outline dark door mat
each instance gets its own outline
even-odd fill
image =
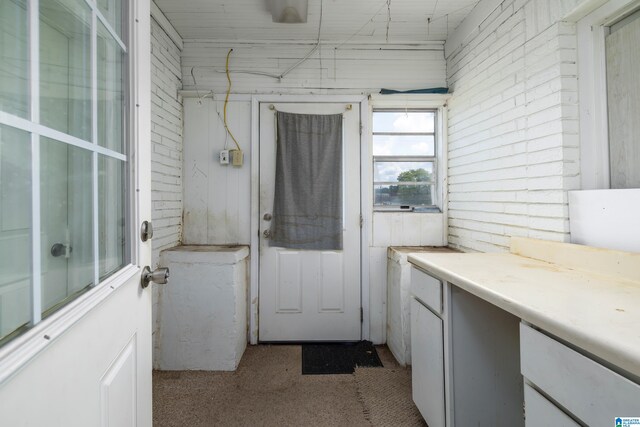
[[[361,367],[382,367],[383,365],[372,343],[368,341],[361,341],[353,343],[311,343],[302,345],[302,375],[309,375],[336,374],[353,374],[356,366]]]

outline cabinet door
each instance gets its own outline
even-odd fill
[[[579,424],[530,386],[526,383],[524,387],[525,405],[525,423],[526,427],[542,427],[546,426],[563,427],[579,427]]]
[[[416,300],[412,298],[411,305],[412,379],[412,386],[413,400],[427,423],[431,427],[445,427],[445,398],[444,375],[443,323],[440,318]]]

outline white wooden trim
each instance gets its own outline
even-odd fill
[[[373,210],[373,199],[372,195],[373,181],[371,143],[371,108],[368,97],[361,102],[360,116],[361,124],[360,146],[361,148],[360,171],[361,185],[361,213],[363,220],[361,231],[361,281],[363,285],[361,289],[362,307],[363,318],[362,325],[362,339],[369,341],[371,336],[370,325],[370,314],[371,310],[370,297],[370,250]]]
[[[35,134],[59,141],[63,143],[97,153],[123,161],[127,161],[127,156],[123,154],[90,142],[39,124],[35,123],[23,118],[0,111],[0,124],[10,126],[30,133]]]
[[[438,175],[439,194],[441,198],[441,204],[440,208],[442,212],[443,229],[443,234],[442,238],[443,246],[448,246],[448,203],[449,199],[448,186],[448,107],[446,103],[438,109],[438,117],[440,129],[440,146],[441,152],[438,164],[439,176]]]
[[[441,108],[453,94],[391,94],[389,95],[373,94],[369,96],[372,108],[383,108],[387,107],[392,108],[403,108],[407,107],[426,108],[432,108],[436,109]]]
[[[165,32],[181,52],[184,47],[182,38],[178,32],[175,29],[168,19],[154,1],[150,2],[151,15]]]
[[[322,46],[329,49],[350,50],[354,49],[358,50],[362,49],[383,50],[425,50],[442,51],[445,41],[408,40],[398,43],[382,44],[378,41],[357,40],[344,43],[337,41],[323,41]],[[226,46],[254,46],[258,45],[281,46],[304,46],[314,47],[317,43],[317,39],[292,39],[284,40],[244,39],[240,40],[234,39],[218,39],[196,38],[189,38],[187,42],[194,43],[208,43]]]
[[[360,103],[361,115],[364,103],[366,109],[367,98],[360,94],[348,95],[270,95],[252,95],[251,149],[251,204],[250,280],[249,311],[249,340],[250,344],[258,344],[258,309],[259,287],[259,184],[260,179],[259,170],[259,103],[354,103]],[[368,321],[369,301],[363,297],[369,294],[369,281],[364,281],[363,271],[361,269],[361,305],[364,316],[363,322]],[[368,329],[362,331],[362,339],[368,339],[369,333]],[[363,146],[363,136],[360,135],[360,145]],[[365,239],[362,226],[361,239]]]
[[[566,21],[573,22],[577,22],[596,9],[606,4],[609,0],[584,0],[578,3],[564,18]]]
[[[609,177],[608,114],[606,100],[606,75],[605,40],[608,30],[607,26],[640,4],[637,0],[611,0],[577,22],[578,52],[578,75],[579,89],[581,180],[581,189],[605,189],[610,187]]]
[[[66,331],[104,301],[114,292],[134,277],[140,273],[140,268],[133,265],[128,265],[85,294],[77,298],[35,326],[27,332],[17,337],[0,348],[0,385],[12,377],[24,366],[41,352],[51,345]]]
[[[250,289],[248,302],[249,316],[249,340],[250,344],[254,345],[258,344],[258,324],[259,268],[259,190],[260,186],[259,169],[260,150],[259,149],[259,101],[256,96],[252,97],[251,122],[251,212],[250,226],[251,228],[250,255]]]
[[[40,137],[38,133],[31,132],[31,198],[32,220],[32,248],[31,252],[32,262],[31,303],[31,325],[36,324],[41,321],[42,316],[41,265],[41,233],[40,178]],[[39,27],[39,0],[31,0],[28,7],[29,19],[29,26],[30,92],[30,111],[31,121],[39,124],[40,116],[40,87],[39,50],[40,46]],[[29,120],[23,120],[29,124]]]
[[[178,94],[184,98],[198,98],[202,99],[215,97],[216,101],[224,101],[225,95],[224,93],[216,93],[209,89],[204,89],[202,90],[178,90]],[[229,99],[230,102],[243,102],[252,101],[255,95],[247,94],[230,94]]]
[[[97,10],[97,6],[93,4],[91,18],[92,22],[91,33],[91,60],[92,100],[92,141],[94,145],[99,145],[98,140],[98,77],[97,64],[98,60],[97,47],[97,36],[98,32],[97,27],[98,23]],[[99,206],[98,193],[99,189],[98,182],[98,154],[94,152],[92,154],[92,217],[93,241],[94,279],[93,283],[98,285],[99,281],[99,216],[98,212]]]

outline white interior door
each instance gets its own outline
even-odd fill
[[[151,218],[150,187],[150,1],[98,0],[15,0],[0,2],[0,426],[152,426],[151,289],[140,287],[141,267],[151,263],[151,242],[140,242],[140,223]],[[127,114],[127,104],[136,106]]]
[[[260,250],[259,273],[259,340],[263,342],[296,341],[356,341],[361,339],[360,228],[360,162],[359,137],[360,113],[357,103],[348,111],[345,103],[260,103]],[[307,114],[332,114],[343,113],[343,250],[297,250],[269,246],[268,233],[274,198],[276,146],[276,124],[275,111],[269,108],[273,104],[277,111]]]

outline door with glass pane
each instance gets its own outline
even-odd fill
[[[312,115],[334,115],[342,113],[342,149],[340,164],[335,165],[332,173],[342,176],[342,197],[338,207],[342,210],[342,249],[311,248],[305,243],[317,243],[317,237],[305,236],[294,245],[283,244],[277,236],[273,236],[277,244],[271,245],[272,230],[277,234],[274,201],[277,186],[276,133],[276,119],[269,103],[260,103],[260,218],[259,293],[259,340],[264,342],[275,341],[357,341],[361,339],[360,254],[360,169],[349,165],[359,165],[360,152],[359,147],[360,140],[359,129],[360,107],[356,104],[345,111],[345,104],[333,103],[279,103],[274,105],[278,111]],[[334,191],[327,186],[308,188],[308,194],[326,203],[326,194]],[[327,158],[320,159],[315,152],[309,154],[310,168],[323,169],[320,163],[329,162]],[[318,223],[312,214],[302,218],[303,222],[317,228]],[[309,144],[323,139],[300,137],[300,142]],[[303,204],[303,197],[296,197],[296,201],[288,201],[298,207]],[[290,162],[295,164],[298,159],[302,165],[306,159],[291,158]],[[282,221],[291,223],[291,215]],[[318,176],[317,171],[308,174]],[[302,224],[298,221],[295,227]]]
[[[0,409],[2,424],[13,425],[151,425],[151,293],[140,288],[140,266],[150,264],[150,242],[142,243],[136,231],[141,221],[150,218],[149,163],[149,1],[114,0],[0,0]],[[134,116],[127,107],[134,96],[139,106]]]

